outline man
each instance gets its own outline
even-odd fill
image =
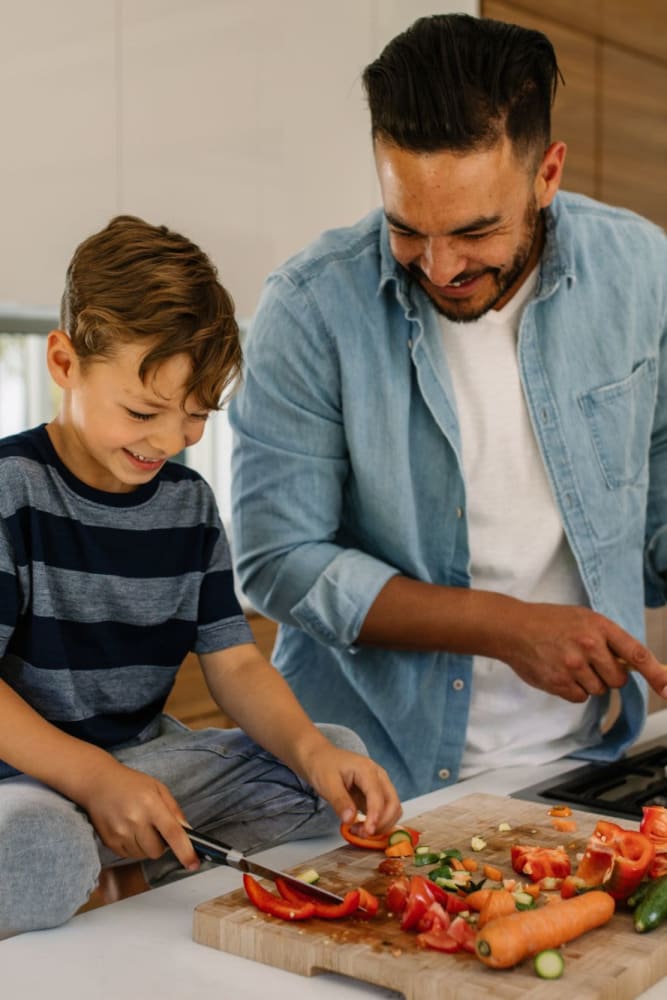
[[[665,697],[667,672],[643,644],[644,604],[664,604],[667,556],[667,369],[661,345],[667,311],[667,244],[660,230],[631,213],[558,192],[567,148],[550,137],[550,110],[559,74],[552,46],[542,34],[499,22],[451,14],[421,19],[393,41],[364,73],[383,208],[349,229],[330,232],[269,277],[248,341],[244,386],[234,404],[234,542],[240,583],[256,607],[282,623],[273,657],[311,716],[356,728],[404,796],[419,794],[490,766],[542,763],[566,754],[612,760],[633,743],[645,718],[646,682]],[[621,688],[621,715],[605,732],[611,689]]]

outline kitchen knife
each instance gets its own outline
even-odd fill
[[[209,835],[188,827],[183,827],[199,858],[223,865],[232,867],[240,871],[245,872],[268,879],[274,882],[279,877],[285,881],[289,886],[315,899],[332,904],[337,904],[343,902],[343,897],[293,876],[267,867],[249,859],[233,848],[213,838]]]

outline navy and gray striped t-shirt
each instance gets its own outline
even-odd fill
[[[75,478],[59,459],[43,426],[0,440],[0,676],[47,720],[70,734],[106,748],[151,738],[179,666],[188,652],[206,653],[254,640],[234,593],[230,553],[211,488],[196,472],[176,463],[166,463],[153,481],[129,493],[107,493],[89,487]],[[0,760],[0,778],[16,772]]]

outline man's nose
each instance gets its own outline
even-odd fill
[[[430,237],[427,242],[420,259],[419,265],[430,282],[434,285],[445,286],[459,275],[465,271],[467,261],[465,256],[447,239],[443,237]]]

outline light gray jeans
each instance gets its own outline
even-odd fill
[[[192,826],[210,834],[246,854],[289,840],[321,835],[331,831],[338,822],[332,809],[314,790],[268,752],[262,749],[239,729],[191,730],[167,716],[163,716],[160,735],[144,744],[114,751],[114,756],[128,766],[156,777],[170,789]],[[101,867],[125,862],[102,844],[83,810],[50,788],[24,775],[0,780],[0,939],[23,931],[53,927],[65,922],[85,903],[97,883]],[[152,887],[188,875],[169,850],[160,859],[143,861],[144,877]],[[365,754],[363,742],[348,728],[323,724],[319,727],[334,745]]]

